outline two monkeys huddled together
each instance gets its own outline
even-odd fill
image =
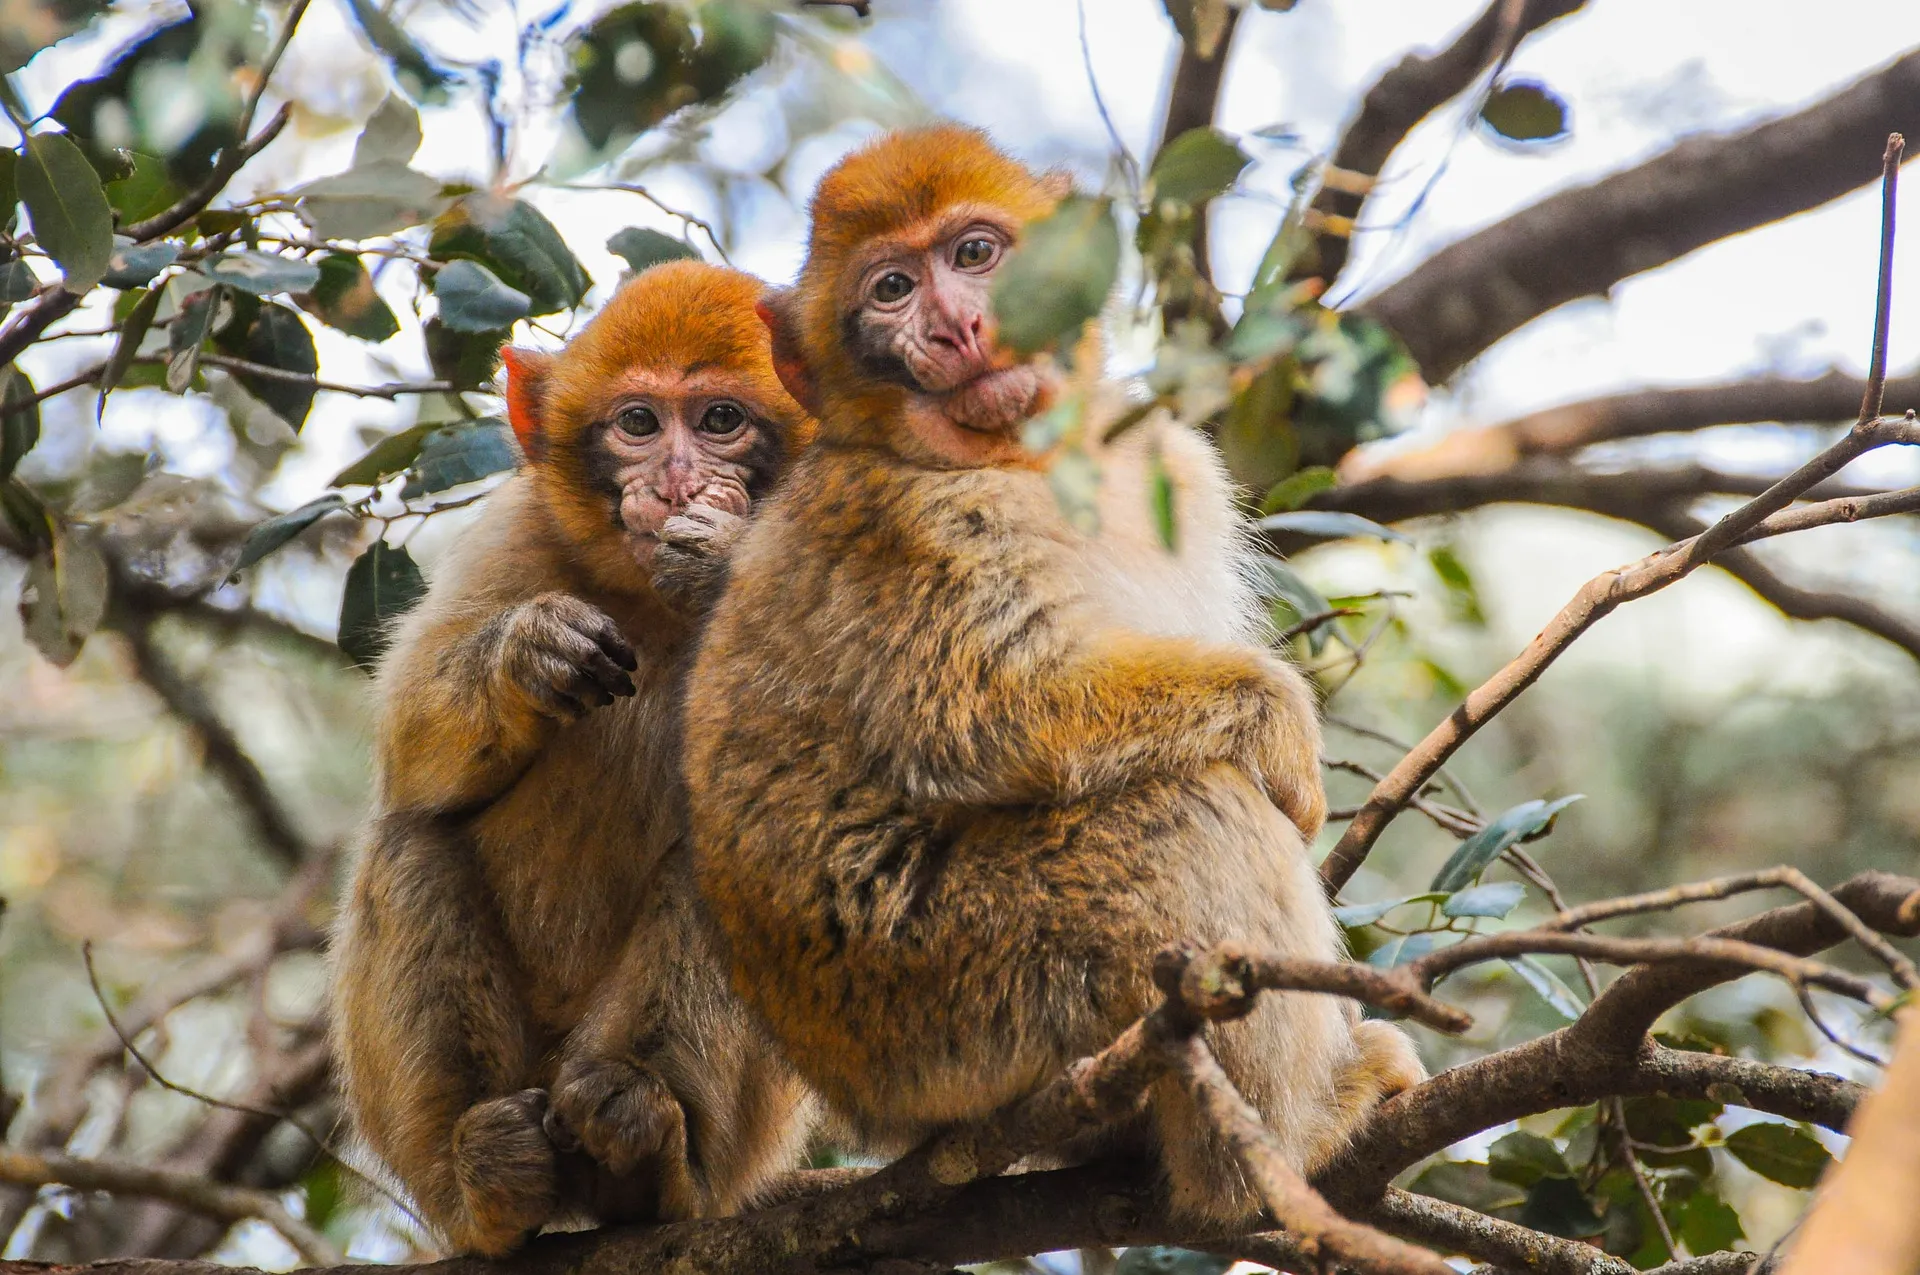
[[[1121,387],[1074,383],[995,345],[988,289],[1003,255],[1067,190],[950,125],[884,136],[839,163],[815,193],[808,258],[794,288],[771,291],[742,273],[681,261],[642,272],[559,354],[506,351],[508,413],[527,460],[443,564],[426,601],[402,623],[380,676],[379,797],[336,944],[335,1017],[343,1090],[359,1136],[452,1247],[501,1254],[552,1221],[703,1218],[743,1208],[789,1169],[822,1121],[864,1151],[888,1154],[1031,1093],[1153,1007],[1152,954],[1168,942],[1236,940],[1273,953],[1334,960],[1342,941],[1304,846],[1324,822],[1315,701],[1303,676],[1269,649],[1232,488],[1209,442],[1156,416],[1101,449],[1097,532],[1066,516],[1020,426],[1068,393],[1091,418],[1127,410]],[[1329,1158],[1365,1111],[1423,1074],[1407,1037],[1331,996],[1287,993],[1209,1031],[1219,1061],[1302,1169]],[[1244,1220],[1259,1206],[1233,1160],[1173,1079],[1106,1146],[1156,1154],[1177,1213],[1200,1223]],[[1154,484],[1172,482],[1172,537],[1154,512]]]

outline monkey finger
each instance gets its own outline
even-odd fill
[[[587,705],[565,690],[549,681],[530,679],[524,686],[540,712],[564,721],[575,721],[587,713]]]
[[[615,697],[632,697],[638,692],[633,679],[598,646],[588,650],[579,662],[579,666],[592,680],[596,687]]]
[[[548,1139],[557,1150],[569,1153],[580,1151],[582,1143],[559,1110],[551,1106],[546,1106],[542,1122],[543,1129]]]

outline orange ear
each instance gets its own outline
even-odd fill
[[[546,383],[555,361],[555,356],[546,352],[509,346],[502,349],[501,357],[506,373],[505,395],[509,422],[524,454],[532,461],[539,460],[544,450],[544,401]]]
[[[756,304],[755,311],[771,333],[772,359],[776,374],[789,394],[808,414],[818,416],[820,409],[818,385],[805,358],[800,335],[798,291],[791,288],[770,288]]]

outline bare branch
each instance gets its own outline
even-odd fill
[[[60,1154],[36,1154],[0,1145],[0,1180],[18,1186],[60,1185],[80,1190],[159,1199],[228,1224],[257,1218],[273,1227],[308,1261],[317,1265],[337,1265],[342,1259],[338,1251],[306,1223],[294,1217],[272,1193],[218,1183],[197,1175],[107,1160],[78,1159]]]
[[[1183,40],[1175,72],[1169,88],[1158,144],[1162,146],[1190,130],[1210,126],[1214,120],[1234,39],[1242,13],[1238,7],[1226,7],[1223,30],[1209,57]],[[1208,226],[1208,203],[1194,206],[1193,260],[1203,286],[1212,287]],[[1169,322],[1178,317],[1170,314]]]
[[[1620,279],[1658,267],[1715,240],[1818,206],[1870,181],[1879,170],[1876,153],[1890,131],[1917,126],[1914,103],[1920,102],[1920,52],[1913,52],[1801,112],[1730,135],[1690,138],[1636,168],[1552,196],[1435,254],[1360,307],[1401,335],[1430,382],[1445,381],[1464,364],[1522,325],[1567,301],[1604,292]]]

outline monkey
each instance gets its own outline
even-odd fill
[[[1047,460],[1022,444],[1022,422],[1081,393],[1088,420],[1127,409],[1120,386],[1080,391],[1040,360],[1015,358],[996,343],[988,289],[1022,229],[1066,194],[1062,178],[1034,174],[973,130],[948,125],[887,135],[844,158],[816,188],[807,256],[796,287],[762,301],[782,382],[818,420],[817,439],[733,548],[729,584],[705,628],[687,689],[684,750],[696,881],[725,946],[734,986],[831,1111],[878,1148],[905,1149],[946,1125],[981,1118],[1040,1087],[1155,1006],[1151,958],[1166,943],[1234,941],[1289,956],[1339,960],[1343,942],[1305,847],[1325,822],[1316,703],[1305,677],[1269,646],[1232,487],[1210,442],[1161,414],[1124,433],[1098,456],[1097,532],[1069,518],[1050,487]],[[1425,1077],[1409,1037],[1331,995],[1267,995],[1248,1018],[1208,1029],[1220,1061],[1302,1171],[1325,1162],[1373,1105]],[[1155,1151],[1176,1213],[1200,1223],[1242,1222],[1259,1204],[1222,1140],[1208,1130],[1175,1077],[1153,1086],[1136,1137]],[[1170,479],[1177,519],[1170,551],[1150,510],[1153,473]]]
[[[706,936],[687,868],[678,758],[677,687],[717,556],[814,427],[777,381],[751,275],[684,260],[641,272],[559,353],[505,349],[507,415],[525,463],[484,502],[478,522],[443,559],[421,604],[400,622],[377,674],[377,797],[334,944],[333,1009],[341,1089],[359,1139],[404,1189],[423,1220],[455,1251],[503,1255],[550,1221],[676,1219],[733,1212],[793,1164],[811,1125],[812,1100],[732,993]]]

